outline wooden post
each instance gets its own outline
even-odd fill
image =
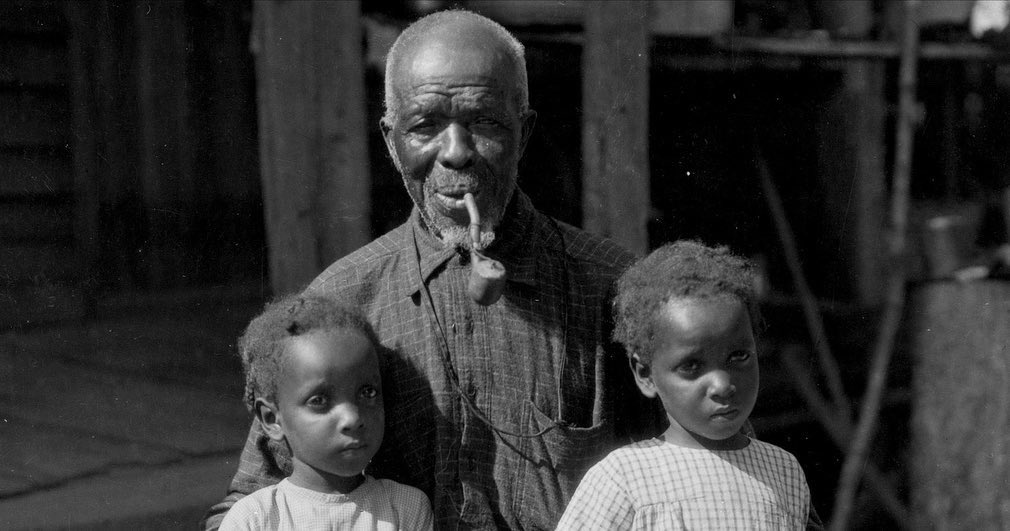
[[[878,61],[853,59],[846,62],[842,69],[842,82],[823,110],[819,124],[818,187],[822,191],[823,219],[824,225],[817,255],[838,266],[826,273],[841,283],[841,291],[857,302],[868,305],[880,304],[884,280],[882,231],[884,227],[886,186],[885,132],[886,104],[884,94],[884,64]],[[847,3],[842,6],[834,0],[824,0],[818,4],[829,30],[850,37],[865,38],[872,25],[872,12],[869,0]]]
[[[364,86],[359,1],[327,2],[262,0],[255,2],[252,44],[256,59],[261,168],[271,283],[275,294],[300,289],[332,261],[370,240],[370,183],[367,158]]]
[[[98,49],[95,43],[102,31],[96,28],[99,8],[89,7],[77,2],[70,2],[63,6],[69,26],[68,47],[71,68],[72,122],[73,177],[74,189],[74,243],[77,261],[82,280],[81,287],[84,316],[93,317],[97,311],[96,281],[98,262],[98,250],[101,245],[98,226],[100,197],[100,168],[98,146],[100,136],[97,131],[100,121],[95,117],[98,103],[95,84],[97,65],[91,51]]]
[[[648,146],[648,127],[650,46],[649,1],[612,2],[595,0],[585,5],[585,45],[583,51],[583,224],[586,229],[614,239],[619,243],[639,254],[646,252],[649,246],[647,224],[650,208],[650,180]]]
[[[140,123],[141,187],[148,220],[150,249],[147,271],[151,285],[158,287],[177,285],[186,274],[191,257],[186,256],[184,242],[196,202],[195,175],[188,122],[189,108],[187,89],[187,69],[185,4],[179,0],[137,4],[133,13],[137,31],[137,95],[140,113]]]

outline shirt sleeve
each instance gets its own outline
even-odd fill
[[[604,460],[590,469],[580,483],[566,509],[557,527],[557,531],[606,530],[630,529],[634,520],[634,508],[626,490],[621,484],[620,474]]]
[[[201,527],[207,531],[213,531],[221,526],[225,515],[236,502],[258,489],[278,483],[290,472],[290,458],[286,449],[272,443],[257,420],[253,420],[240,460],[237,471],[231,482],[227,496],[221,501],[211,507],[205,516]]]

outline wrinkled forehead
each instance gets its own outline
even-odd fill
[[[400,93],[413,91],[424,86],[440,86],[450,89],[458,87],[484,87],[495,92],[508,93],[516,84],[516,67],[506,45],[494,34],[482,28],[462,25],[441,28],[415,41],[394,70],[393,84]]]

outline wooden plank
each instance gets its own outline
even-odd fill
[[[0,248],[6,243],[17,242],[46,243],[61,242],[68,243],[73,241],[73,205],[69,202],[45,203],[19,203],[0,204]]]
[[[650,40],[648,25],[649,3],[644,1],[615,2],[593,1],[586,4],[585,29],[585,45],[583,54],[583,211],[585,228],[611,238],[637,253],[644,253],[649,247],[647,221],[650,209],[650,179],[648,149],[648,123]]]
[[[184,384],[158,381],[153,375],[122,374],[53,360],[43,364],[37,361],[37,356],[20,355],[16,352],[0,352],[0,374],[7,375],[4,394],[0,394],[0,410],[28,423],[60,426],[70,430],[91,432],[102,436],[130,440],[143,444],[175,449],[188,455],[239,450],[249,427],[250,416],[239,397],[230,391],[211,387],[206,389]],[[68,407],[69,403],[87,407]]]
[[[875,59],[898,59],[900,46],[897,42],[861,40],[826,40],[818,38],[803,39],[799,38],[749,37],[731,36],[714,39],[717,48],[737,54],[757,54],[769,56],[791,56],[815,59],[830,58]],[[919,59],[925,61],[956,61],[1001,63],[1010,62],[1010,51],[976,43],[923,43],[919,50]]]
[[[261,173],[272,285],[275,292],[293,291],[304,285],[333,260],[367,242],[370,237],[370,182],[367,161],[364,85],[358,1],[329,3],[268,1],[255,3],[253,45],[257,66]]]
[[[55,283],[62,285],[77,276],[74,246],[64,243],[35,245],[24,243],[7,243],[2,245],[0,255],[0,271],[2,275],[0,287],[12,285],[32,285],[43,286]]]
[[[0,286],[0,330],[7,330],[53,322],[76,320],[84,313],[85,303],[81,290],[63,285],[54,284],[35,286],[11,286],[8,278]]]
[[[64,145],[68,140],[70,128],[70,111],[67,96],[58,93],[15,90],[0,90],[0,145],[17,146],[53,146]]]
[[[21,34],[47,34],[58,36],[65,32],[66,24],[60,4],[57,0],[7,0],[0,3],[0,33]]]
[[[60,148],[37,150],[0,151],[0,198],[13,196],[18,197],[61,195],[73,193],[73,180],[70,160],[66,151]]]
[[[8,429],[0,431],[0,443],[5,449],[5,467],[7,472],[19,477],[30,478],[29,484],[24,486],[13,485],[5,487],[0,483],[0,499],[24,492],[60,484],[71,478],[80,477],[102,472],[116,465],[133,464],[156,464],[170,462],[183,457],[181,453],[172,449],[154,445],[148,445],[120,437],[104,436],[87,431],[67,430],[60,427],[26,422],[15,417],[6,419],[5,425]]]
[[[23,37],[8,37],[0,40],[0,84],[37,87],[62,87],[67,85],[69,67],[65,44],[61,42]]]

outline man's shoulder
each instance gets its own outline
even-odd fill
[[[624,271],[635,260],[635,255],[629,250],[610,239],[587,231],[560,221],[557,221],[564,238],[566,252],[573,260],[588,267],[616,275]]]
[[[402,253],[410,227],[408,223],[404,223],[347,255],[337,260],[316,277],[308,287],[307,291],[324,291],[335,286],[346,288],[349,282],[364,281],[371,277],[382,274]]]

